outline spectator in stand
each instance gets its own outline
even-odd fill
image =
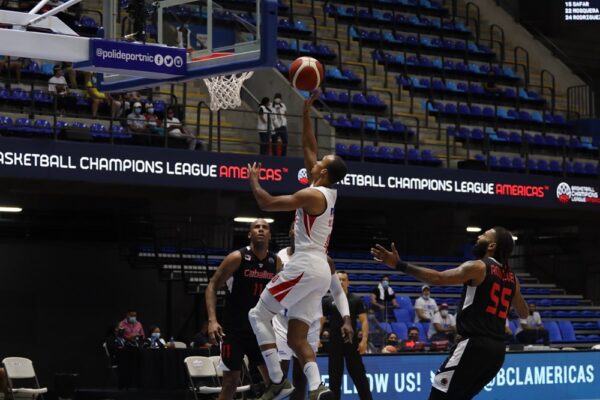
[[[92,117],[96,119],[97,114],[100,104],[104,104],[108,105],[111,109],[111,114],[113,118],[116,118],[119,112],[121,106],[121,102],[117,99],[113,99],[110,94],[106,94],[99,91],[96,87],[96,78],[90,72],[86,72],[85,77],[85,84],[87,97],[91,100],[91,105]]]
[[[165,341],[161,336],[161,332],[159,326],[152,326],[150,329],[150,336],[146,339],[144,343],[144,347],[155,349],[163,349],[167,347],[167,343]]]
[[[519,343],[526,344],[535,344],[539,339],[543,339],[543,344],[547,346],[549,343],[549,332],[544,328],[540,314],[536,310],[536,304],[530,302],[529,309],[530,314],[527,319],[521,319],[519,328],[517,329],[516,338]]]
[[[390,279],[389,275],[384,275],[381,282],[378,285],[371,293],[371,301],[372,307],[376,312],[377,318],[380,319],[387,320],[387,315],[386,311],[391,308],[399,308],[399,305],[396,300],[394,291],[389,284]]]
[[[146,122],[146,117],[142,113],[142,105],[139,101],[133,104],[133,112],[127,116],[127,124],[129,131],[139,134],[145,134],[150,132]]]
[[[164,135],[164,129],[162,125],[162,122],[155,113],[154,107],[152,103],[146,103],[146,112],[144,115],[147,127],[150,132],[155,134]]]
[[[135,342],[139,343],[145,339],[145,335],[142,324],[137,320],[137,311],[129,311],[126,315],[124,319],[119,323],[119,329],[123,329],[123,337],[129,342]]]
[[[281,141],[281,156],[287,156],[287,150],[288,139],[287,128],[287,117],[286,119],[287,108],[282,101],[282,97],[280,93],[276,93],[274,97],[273,106],[273,119],[274,133],[271,138],[272,144],[272,154],[277,156],[277,151],[278,141]]]
[[[485,84],[484,89],[488,94],[495,96],[500,95],[502,91],[502,89],[497,86],[496,83],[496,72],[493,70],[491,68],[487,75],[487,80]]]
[[[77,89],[78,84],[77,86],[76,72],[73,68],[73,64],[69,62],[63,62],[62,65],[62,69],[65,75],[67,76],[70,88],[73,89]]]
[[[68,93],[68,86],[61,66],[57,65],[53,69],[55,74],[49,79],[48,86],[48,92],[56,97],[57,108],[60,114],[63,115],[65,111],[66,107],[66,100]]]
[[[271,143],[270,142],[270,134],[273,130],[273,122],[271,105],[270,101],[268,97],[264,97],[261,101],[258,112],[257,130],[259,135],[260,145],[260,155],[268,155],[270,152]]]
[[[190,150],[196,150],[196,139],[195,135],[187,130],[186,128],[175,115],[173,107],[168,107],[167,112],[166,124],[167,134],[171,137],[187,140],[188,145]]]
[[[456,334],[456,321],[454,316],[449,313],[448,304],[442,303],[439,308],[439,312],[435,313],[429,326],[428,335],[428,339],[431,341],[442,341],[447,340],[450,342],[454,342]]]
[[[387,335],[384,346],[383,347],[381,352],[384,353],[394,353],[398,352],[399,347],[399,343],[398,336],[393,332],[392,332]]]
[[[139,92],[137,91],[133,91],[131,92],[127,92],[124,96],[123,106],[124,112],[125,114],[129,113],[129,110],[131,110],[136,102],[142,102],[142,98]]]
[[[430,322],[434,315],[438,310],[437,304],[435,300],[430,297],[430,287],[427,285],[423,285],[421,291],[422,289],[422,295],[415,302],[414,308],[415,308],[415,322]]]
[[[408,335],[407,340],[402,341],[401,346],[402,351],[423,351],[424,347],[424,343],[419,341],[419,329],[416,327],[410,327],[408,330]]]
[[[202,323],[202,325],[200,330],[194,337],[192,343],[192,347],[195,348],[206,348],[206,349],[211,347],[211,345],[208,339],[208,322],[207,320]]]
[[[11,57],[9,62],[8,58],[4,56],[0,56],[0,74],[10,69],[11,75],[11,81],[16,79],[16,83],[20,83],[21,79],[21,71],[24,66],[21,58]]]

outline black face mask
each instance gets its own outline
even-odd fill
[[[409,335],[408,338],[409,340],[418,341],[419,338],[418,335]]]
[[[534,310],[530,310],[529,314],[530,312],[530,315],[533,315],[535,311]]]
[[[396,340],[389,340],[388,339],[387,344],[390,345],[396,346],[398,343],[398,341]]]
[[[473,256],[474,256],[478,259],[484,258],[486,254],[489,243],[484,241],[477,243],[473,246],[472,251]]]

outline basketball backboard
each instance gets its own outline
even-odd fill
[[[148,15],[146,26],[147,44],[154,43],[186,49],[186,75],[157,80],[147,76],[129,76],[119,73],[100,72],[98,81],[100,90],[108,92],[134,90],[168,82],[180,82],[217,75],[222,75],[274,66],[276,58],[277,12],[278,0],[257,0],[255,8],[248,12],[248,4],[241,9],[238,2],[225,1],[224,5],[212,0],[165,0],[153,2],[152,6],[147,5]],[[112,26],[121,28],[107,29],[105,39],[122,40],[124,36],[136,34],[132,30],[132,16],[125,10],[106,10],[107,4],[105,2],[105,12],[120,19],[113,22]],[[112,8],[116,4],[114,0],[105,0]]]

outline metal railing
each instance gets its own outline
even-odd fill
[[[596,118],[600,117],[599,113],[596,110],[596,100],[594,91],[590,85],[580,85],[567,88],[567,111],[569,115],[573,112],[579,113],[582,118]]]

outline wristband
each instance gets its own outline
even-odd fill
[[[402,272],[406,272],[406,271],[408,268],[409,264],[401,260],[396,264],[396,269]]]

